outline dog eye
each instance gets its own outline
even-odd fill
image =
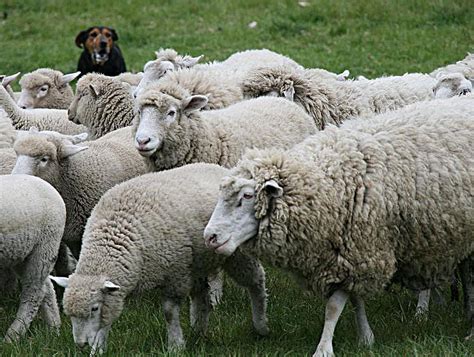
[[[90,34],[90,37],[94,37],[93,38],[97,37],[97,33],[94,32]]]
[[[104,35],[108,38],[111,36],[110,33],[107,33]]]

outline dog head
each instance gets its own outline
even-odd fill
[[[113,28],[102,26],[94,26],[80,32],[77,36],[75,40],[76,45],[81,48],[84,48],[91,56],[93,63],[97,65],[103,65],[108,59],[114,45],[114,41],[118,40],[117,34]]]

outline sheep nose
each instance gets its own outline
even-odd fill
[[[76,345],[81,349],[84,349],[86,346],[86,341],[79,341],[77,343],[76,341]]]
[[[137,143],[141,146],[143,146],[150,142],[151,140],[151,138],[149,137],[137,137],[136,139]]]
[[[463,89],[460,94],[461,95],[466,95],[471,92],[471,90],[467,88],[465,89]]]
[[[208,248],[212,247],[217,241],[217,234],[213,233],[209,234],[205,234],[205,243]]]
[[[20,106],[22,109],[26,109],[27,107],[24,105]]]

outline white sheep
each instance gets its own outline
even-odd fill
[[[12,342],[24,335],[41,306],[48,326],[59,328],[60,324],[60,318],[54,289],[48,277],[53,268],[57,256],[66,217],[66,212],[64,202],[56,190],[48,183],[38,178],[25,175],[1,175],[0,183],[0,270],[7,269],[16,271],[22,284],[20,299],[20,305],[15,319],[8,329],[5,338],[5,342]]]
[[[399,108],[418,101],[429,100],[434,96],[432,90],[437,81],[428,75],[420,74],[406,74],[402,76],[396,76],[384,77],[372,80],[354,81],[339,81],[324,79],[316,72],[309,70],[297,71],[288,69],[284,67],[270,67],[256,70],[243,81],[243,91],[245,96],[250,98],[266,95],[281,96],[295,102],[304,108],[313,118],[319,129],[324,129],[327,124],[334,124],[339,125],[345,120],[361,116],[370,116]]]
[[[249,148],[278,147],[282,148],[289,147],[301,141],[308,136],[316,132],[316,128],[312,120],[303,110],[293,103],[280,98],[263,97],[238,103],[220,110],[200,111],[207,103],[207,98],[203,96],[187,96],[165,94],[153,87],[149,87],[137,100],[140,115],[134,126],[135,133],[135,145],[140,154],[148,158],[150,163],[155,170],[167,169],[195,162],[215,163],[225,167],[231,167],[235,165],[245,149]]]
[[[441,67],[431,72],[430,75],[436,79],[441,74],[458,73],[462,74],[465,78],[470,80],[472,83],[474,80],[474,54],[468,53],[464,59],[456,62],[455,64],[450,64],[444,67]]]
[[[433,89],[433,93],[435,98],[449,98],[455,96],[465,95],[472,92],[472,85],[471,81],[467,80],[462,74],[458,73],[447,73],[438,75],[436,84]]]
[[[67,109],[71,103],[74,93],[69,83],[79,76],[81,72],[77,72],[68,74],[64,74],[59,71],[47,68],[41,68],[23,75],[20,81],[21,93],[17,102],[19,107],[26,109],[40,108],[59,109]]]
[[[77,258],[79,254],[81,240],[86,221],[95,205],[107,190],[119,183],[147,172],[147,166],[143,159],[132,145],[131,128],[125,128],[129,134],[129,140],[110,140],[103,138],[82,144],[88,135],[82,134],[71,136],[66,136],[51,132],[38,132],[34,129],[18,138],[15,142],[14,146],[17,156],[16,164],[12,172],[37,176],[52,184],[62,196],[66,205],[67,213],[66,225],[63,240],[71,249]]]
[[[158,289],[162,294],[163,307],[168,333],[168,348],[183,348],[185,343],[179,319],[180,305],[185,301],[187,296],[191,296],[191,323],[197,331],[204,334],[207,328],[210,309],[208,276],[223,268],[236,282],[247,288],[252,302],[253,323],[257,332],[262,335],[268,334],[266,308],[265,275],[259,262],[239,252],[226,259],[215,255],[205,247],[202,234],[217,199],[219,181],[228,171],[216,165],[198,163],[171,170],[141,176],[116,186],[105,193],[93,210],[84,233],[83,246],[76,271],[68,278],[52,278],[65,288],[63,305],[65,313],[71,316],[74,340],[80,348],[88,344],[92,347],[92,353],[105,350],[106,340],[112,324],[121,315],[125,298],[134,290]]]
[[[302,69],[303,67],[288,57],[266,49],[244,51],[235,53],[222,62],[215,62],[204,64],[197,64],[202,56],[194,58],[189,56],[181,56],[171,49],[156,51],[157,60],[147,62],[144,67],[143,79],[135,90],[135,96],[139,95],[145,87],[162,79],[180,84],[192,94],[208,95],[210,109],[216,109],[225,107],[242,99],[240,83],[246,76],[249,71],[265,66],[282,66],[293,69]],[[219,101],[225,105],[214,105],[214,96],[225,99]],[[197,83],[203,90],[196,88]],[[174,72],[182,72],[173,76]]]
[[[115,77],[109,77],[102,74],[94,73],[90,73],[80,78],[78,82],[76,90],[76,94],[68,110],[68,119],[77,124],[81,124],[87,127],[91,139],[95,139],[115,130],[121,128],[131,125],[135,114],[134,109],[134,101],[130,91],[130,85],[121,81]]]
[[[370,345],[374,339],[366,317],[363,298],[381,291],[391,282],[399,282],[417,291],[433,287],[450,278],[458,262],[474,254],[473,206],[474,158],[474,97],[460,97],[415,104],[399,110],[383,114],[371,120],[362,119],[347,122],[339,128],[332,126],[288,150],[255,150],[239,162],[232,175],[222,181],[219,201],[205,231],[206,243],[218,253],[229,255],[239,246],[245,252],[291,272],[304,281],[309,289],[328,298],[323,334],[314,356],[333,356],[332,338],[336,324],[348,298],[355,304],[360,342]]]
[[[53,130],[65,134],[78,134],[87,131],[87,128],[81,125],[78,125],[68,120],[67,110],[51,109],[35,109],[27,110],[19,108],[3,86],[0,86],[0,106],[7,114],[11,120],[14,127],[19,130],[28,130],[34,126],[42,130]]]

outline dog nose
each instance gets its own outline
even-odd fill
[[[107,41],[100,41],[100,47],[102,48],[106,48],[107,44]]]

